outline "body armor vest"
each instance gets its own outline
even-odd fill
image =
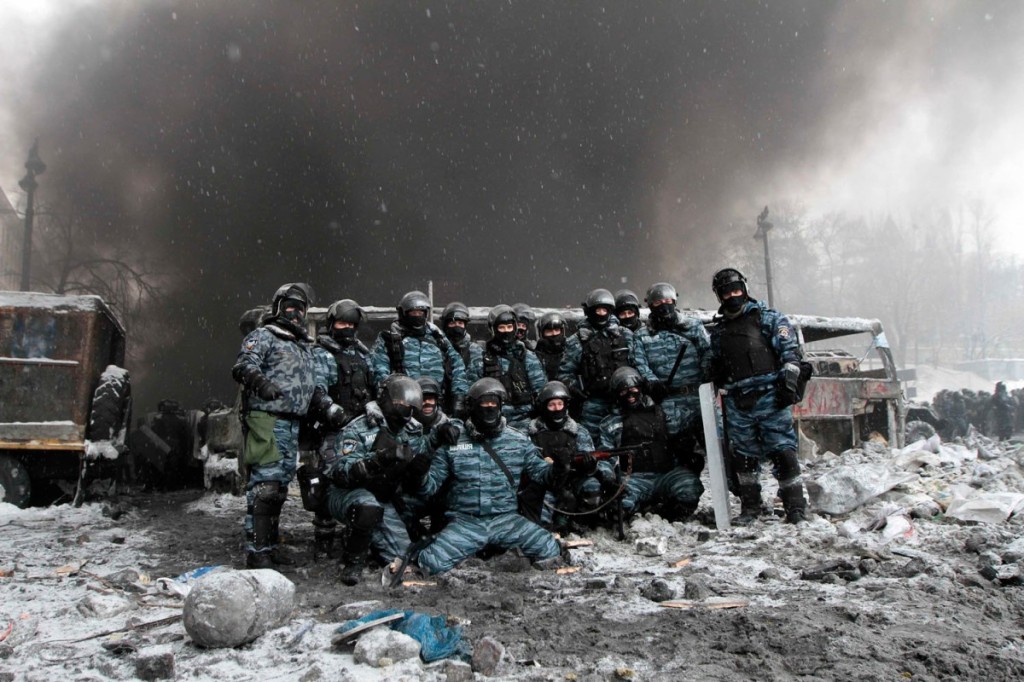
[[[636,446],[647,443],[649,449],[644,455],[635,457],[632,470],[637,473],[651,472],[662,473],[669,471],[675,466],[668,448],[668,435],[664,413],[659,406],[650,407],[624,411],[623,416],[623,426],[620,443],[620,447]]]
[[[328,393],[335,402],[343,407],[349,420],[364,413],[366,404],[371,398],[369,388],[372,383],[370,367],[364,354],[337,353],[333,354],[338,368],[338,383],[330,388]]]
[[[593,333],[585,336],[580,334],[582,353],[580,374],[584,388],[591,397],[607,397],[611,375],[618,367],[628,366],[628,346],[624,334],[616,328],[610,335]]]
[[[720,354],[727,373],[727,383],[733,383],[750,377],[775,373],[780,367],[775,351],[761,332],[761,315],[759,309],[756,313],[743,315],[735,319],[726,319],[720,323]]]
[[[507,404],[516,406],[532,404],[533,398],[525,365],[525,350],[521,347],[514,348],[505,356],[509,361],[508,371],[503,371],[501,366],[500,357],[489,343],[483,357],[483,377],[491,377],[499,380],[505,388],[509,396]]]
[[[385,344],[385,349],[389,359],[391,374],[407,374],[404,361],[405,349],[403,342],[404,335],[394,331],[384,331],[383,333]],[[450,358],[447,351],[451,343],[441,334],[435,334],[428,330],[423,338],[436,346],[440,351],[442,359],[444,372],[444,383],[443,390],[446,396],[450,393],[453,369]]]
[[[557,380],[559,367],[562,359],[563,350],[546,349],[539,341],[535,352],[541,363],[548,381]]]
[[[563,453],[570,455],[574,455],[576,451],[576,439],[575,435],[563,429],[555,431],[549,430],[542,430],[532,434],[531,438],[541,451],[542,455],[557,460],[556,454]]]

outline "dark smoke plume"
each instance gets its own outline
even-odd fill
[[[436,281],[440,304],[456,297],[474,306],[520,300],[543,305],[573,305],[594,286],[645,288],[652,280],[675,280],[687,306],[711,306],[707,282],[731,233],[721,228],[737,215],[753,217],[762,204],[807,182],[807,175],[834,171],[871,126],[868,95],[880,76],[862,62],[873,49],[895,58],[905,46],[914,69],[923,70],[942,36],[904,30],[920,21],[921,5],[820,2],[728,2],[562,3],[546,0],[498,2],[220,2],[112,2],[69,15],[17,119],[24,139],[40,136],[49,165],[44,191],[89,219],[100,240],[129,240],[160,256],[175,277],[168,308],[153,311],[166,333],[147,348],[143,410],[165,395],[195,405],[209,395],[231,396],[228,370],[238,346],[237,317],[286,281],[309,280],[325,304],[342,297],[391,306],[404,291]],[[986,11],[969,2],[943,21],[981,20]],[[959,38],[975,48],[988,39],[968,26]],[[995,3],[1001,13],[1019,15],[1013,3]]]

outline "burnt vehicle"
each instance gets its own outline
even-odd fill
[[[79,499],[87,469],[112,469],[121,465],[125,451],[125,437],[131,414],[131,392],[129,374],[124,368],[125,332],[120,320],[99,296],[74,296],[27,292],[0,292],[0,484],[5,502],[25,507],[33,499],[33,489],[52,491],[53,482],[79,481],[75,499]]]

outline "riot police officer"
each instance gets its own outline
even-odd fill
[[[525,430],[534,400],[546,382],[543,369],[535,354],[526,348],[525,344],[516,338],[516,315],[512,308],[506,305],[497,305],[488,313],[488,323],[491,335],[477,364],[473,368],[471,373],[475,376],[495,378],[501,382],[507,393],[502,412],[510,427]]]
[[[697,507],[703,488],[699,477],[704,465],[704,456],[680,440],[681,414],[672,403],[659,406],[645,392],[646,382],[633,367],[623,367],[616,370],[610,381],[611,390],[617,398],[617,410],[601,422],[600,448],[608,449],[619,448],[634,449],[626,463],[628,476],[622,498],[623,513],[626,518],[652,505],[664,517],[672,521],[688,518]]]
[[[246,536],[246,565],[251,568],[265,568],[275,564],[293,563],[278,547],[280,513],[287,496],[288,487],[296,472],[300,421],[308,414],[325,415],[334,405],[323,390],[317,392],[318,372],[310,338],[305,328],[305,315],[311,299],[311,289],[301,282],[282,285],[274,294],[271,312],[258,327],[244,338],[231,376],[246,389],[243,399],[243,423],[246,434],[245,457],[250,473],[246,488],[247,509],[244,524]]]
[[[633,291],[626,289],[622,289],[615,293],[615,306],[614,313],[620,325],[635,333],[639,330],[642,324],[642,320],[640,314],[640,306],[638,297]]]
[[[473,342],[471,335],[468,330],[470,315],[468,307],[460,302],[451,302],[443,309],[440,322],[442,330],[462,359],[467,373],[467,381],[470,385],[478,378],[471,374],[473,368],[483,353],[482,345]],[[453,405],[443,403],[445,410],[452,415]]]
[[[565,318],[559,313],[551,311],[543,314],[538,324],[538,337],[535,353],[541,362],[548,380],[552,381],[557,379],[559,367],[565,347],[568,329]]]
[[[573,393],[575,400],[581,403],[580,421],[596,440],[600,437],[600,422],[613,410],[614,398],[609,389],[609,380],[616,369],[629,365],[633,339],[632,332],[620,326],[613,314],[615,297],[606,289],[596,289],[590,292],[582,305],[586,319],[580,325],[576,333],[568,339],[559,370],[559,378]]]
[[[699,386],[710,379],[710,346],[708,334],[700,320],[682,314],[676,306],[678,296],[674,287],[667,283],[656,283],[649,288],[645,299],[650,312],[645,326],[634,335],[633,365],[648,384],[646,392],[667,410],[680,414],[680,436],[688,441],[687,447],[696,447],[703,439],[699,394]]]
[[[512,306],[516,316],[516,339],[524,343],[528,350],[534,350],[536,346],[536,341],[533,337],[534,329],[536,321],[536,314],[530,306],[524,303],[517,303]]]
[[[712,369],[715,383],[724,393],[723,402],[726,418],[726,432],[732,451],[732,463],[741,504],[741,514],[736,523],[748,524],[763,512],[759,475],[762,460],[768,459],[773,463],[788,523],[800,523],[806,519],[806,506],[798,454],[798,440],[792,417],[792,406],[801,400],[804,388],[812,372],[812,366],[804,361],[795,330],[785,316],[749,296],[745,277],[735,268],[725,268],[713,274],[712,287],[721,305],[711,325],[710,338]]]
[[[429,376],[442,385],[445,395],[445,404],[451,404],[453,413],[457,414],[461,411],[468,385],[465,366],[462,359],[442,331],[430,320],[431,304],[426,295],[418,291],[410,291],[402,297],[396,309],[399,316],[389,329],[380,333],[372,349],[373,369],[378,386],[391,374],[402,374],[415,378]]]
[[[400,487],[405,475],[422,475],[430,466],[431,452],[421,426],[413,417],[422,407],[422,394],[419,384],[409,377],[394,374],[382,383],[379,401],[367,405],[366,414],[352,422],[338,435],[335,447],[339,454],[324,471],[332,484],[328,492],[328,508],[334,518],[345,523],[347,529],[341,578],[345,585],[356,585],[366,565],[371,545],[386,562],[404,554],[410,545],[410,536],[396,506],[401,494]]]

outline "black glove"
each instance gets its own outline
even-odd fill
[[[652,381],[649,381],[647,387],[647,392],[654,402],[660,403],[668,396],[669,390],[665,383],[659,380]]]
[[[407,444],[399,444],[395,447],[386,447],[376,451],[375,453],[369,460],[380,469],[384,470],[398,464],[408,464],[413,458],[413,453]]]
[[[340,430],[347,422],[347,416],[342,406],[332,403],[326,410],[324,414],[324,421],[329,428],[334,431]]]
[[[571,400],[581,406],[587,400],[589,396],[587,392],[575,386],[571,386],[569,389]]]
[[[448,420],[434,429],[437,436],[436,440],[439,445],[454,445],[458,442],[461,432],[458,426]]]
[[[416,454],[406,467],[405,471],[407,479],[413,481],[421,481],[431,467],[432,459],[428,454]]]
[[[598,465],[597,459],[590,452],[583,452],[576,455],[573,461],[573,470],[581,474],[588,476],[594,473]]]
[[[466,397],[463,395],[455,395],[453,399],[453,408],[452,415],[459,419],[465,419],[469,417]]]
[[[282,390],[272,381],[263,375],[259,375],[253,382],[253,389],[260,399],[267,401],[271,401],[280,398],[284,395]]]
[[[796,404],[800,399],[800,382],[801,368],[799,364],[794,362],[787,362],[778,373],[776,380],[776,403],[778,407],[783,408]]]

